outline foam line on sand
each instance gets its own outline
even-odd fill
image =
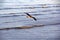
[[[37,27],[41,27],[45,25],[33,25],[31,26],[25,26],[17,27],[5,28],[0,28],[0,30],[5,30],[16,29],[27,29]]]

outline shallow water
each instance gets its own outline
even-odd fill
[[[51,5],[47,8],[39,8],[37,7],[41,5],[39,5],[35,8],[33,9],[27,8],[29,9],[4,9],[0,10],[0,12],[4,14],[1,14],[0,15],[0,28],[5,28],[9,27],[7,28],[12,27],[20,27],[25,26],[38,25],[42,24],[46,26],[39,27],[35,27],[30,29],[18,29],[4,30],[0,30],[0,39],[3,40],[60,40],[60,11],[59,7],[54,7],[54,5],[51,6]],[[32,19],[26,17],[27,15],[23,12],[27,12],[33,16],[37,18],[37,21],[35,21]],[[12,14],[8,14],[7,13],[11,13]],[[5,15],[4,13],[6,13],[6,14]],[[47,6],[48,6],[48,5],[47,4]],[[33,7],[33,6],[32,5],[32,7]],[[12,12],[12,10],[13,10],[13,11]],[[14,15],[14,13],[15,13],[15,14]]]

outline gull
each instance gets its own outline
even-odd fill
[[[33,18],[36,22],[37,20],[37,19],[28,13],[24,13],[26,14],[28,18]]]

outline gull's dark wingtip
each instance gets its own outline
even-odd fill
[[[38,20],[34,17],[32,18],[36,21]]]

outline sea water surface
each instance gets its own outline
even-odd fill
[[[48,5],[50,4],[46,5],[47,7],[46,8],[42,8],[42,6],[40,5],[32,5],[19,8],[0,8],[0,14],[1,12],[0,17],[0,28],[4,28],[17,27],[28,26],[34,25],[38,25],[42,24],[46,26],[32,28],[30,29],[18,29],[4,30],[0,30],[0,40],[60,40],[60,5],[56,4],[55,6],[55,4],[51,5],[53,4]],[[25,14],[26,12],[30,14],[36,18],[38,20],[36,21],[35,21],[31,18],[27,18],[26,16],[28,15]],[[32,26],[32,27],[33,27],[34,26]]]

